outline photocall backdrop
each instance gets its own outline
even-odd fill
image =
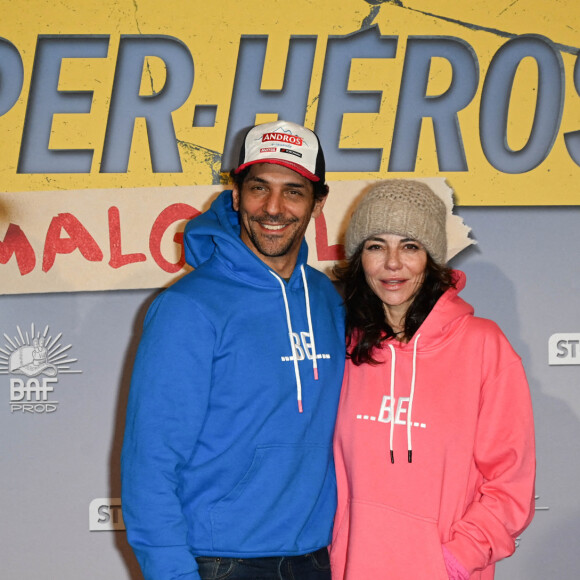
[[[580,435],[580,265],[580,188],[580,9],[574,1],[494,0],[484,3],[377,0],[234,2],[101,0],[0,2],[0,347],[1,525],[0,554],[3,579],[140,579],[140,572],[125,537],[120,500],[119,461],[131,369],[146,309],[158,292],[184,274],[182,235],[185,222],[204,210],[225,185],[245,128],[282,117],[315,129],[323,143],[331,192],[323,214],[307,231],[311,264],[328,273],[343,256],[342,235],[354,203],[367,182],[390,177],[426,179],[434,188],[452,188],[458,212],[478,241],[451,262],[469,277],[464,297],[476,307],[476,314],[497,320],[525,363],[534,402],[538,450],[537,517],[519,539],[515,555],[498,565],[498,580],[576,578],[580,567],[579,439]],[[159,373],[170,362],[159,359]]]

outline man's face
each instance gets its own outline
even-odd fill
[[[233,192],[233,205],[235,210],[239,212],[241,225],[241,239],[257,256],[282,277],[289,277],[294,268],[302,240],[311,218],[320,215],[326,198],[315,201],[312,182],[294,171],[283,166],[269,163],[253,164],[240,189],[234,185]]]

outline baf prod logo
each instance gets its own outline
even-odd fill
[[[53,337],[49,332],[47,325],[42,332],[36,330],[33,323],[30,330],[23,332],[21,328],[17,326],[17,334],[11,338],[4,332],[5,345],[0,348],[0,374],[10,374],[10,406],[11,412],[39,414],[47,414],[56,411],[58,406],[58,401],[54,400],[53,393],[59,375],[70,373],[82,373],[71,366],[79,361],[75,358],[70,358],[68,352],[73,345],[62,346],[62,332]]]

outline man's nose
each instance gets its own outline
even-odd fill
[[[283,201],[281,192],[273,190],[269,194],[265,200],[264,209],[269,215],[277,215],[282,213],[282,201]]]

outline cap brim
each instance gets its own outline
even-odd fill
[[[283,166],[292,170],[298,173],[311,181],[316,182],[320,181],[320,178],[314,174],[308,171],[303,167],[297,164],[291,162],[278,159],[259,159],[248,162],[241,165],[233,172],[237,174],[246,168],[252,165],[260,163],[268,163]]]

